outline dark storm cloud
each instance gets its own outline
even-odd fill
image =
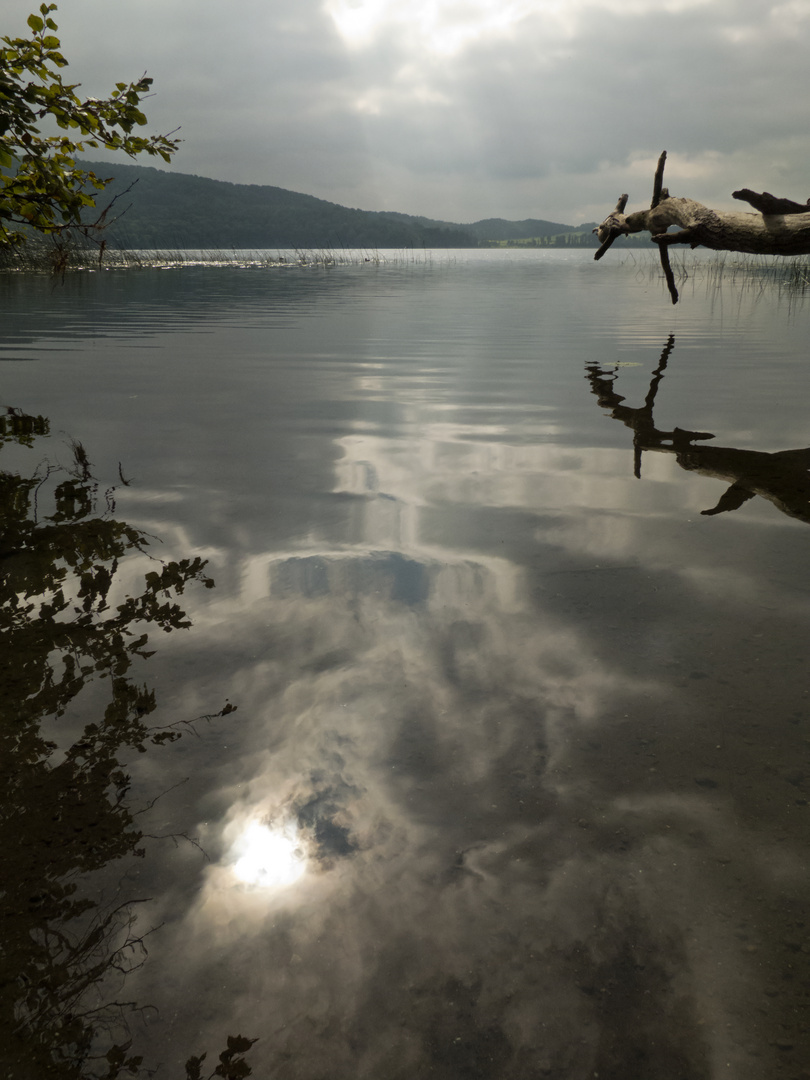
[[[176,169],[241,182],[275,184],[368,209],[392,208],[463,220],[497,214],[575,221],[600,214],[622,189],[646,199],[654,159],[663,147],[670,151],[671,190],[727,206],[736,186],[771,187],[799,198],[805,186],[808,123],[807,58],[810,8],[805,0],[765,4],[744,0],[617,4],[609,0],[564,4],[543,0],[467,5],[325,0],[228,4],[146,1],[113,7],[98,0],[63,5],[57,14],[70,74],[95,95],[147,68],[158,94],[147,104],[151,127],[165,131],[181,124],[184,140]],[[29,0],[10,0],[3,28],[13,33],[22,30]],[[351,18],[357,18],[357,37],[347,34]]]

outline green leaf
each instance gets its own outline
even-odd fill
[[[81,189],[86,177],[77,170],[71,155],[84,148],[74,138],[88,136],[87,145],[94,148],[102,146],[131,155],[159,153],[166,162],[177,149],[177,141],[164,136],[134,137],[133,128],[147,123],[139,104],[153,82],[145,76],[134,82],[119,82],[108,99],[81,101],[76,92],[79,84],[64,84],[58,70],[68,64],[61,52],[56,21],[49,16],[58,6],[54,3],[40,3],[39,12],[26,18],[31,37],[0,37],[0,169],[11,171],[19,161],[19,170],[14,177],[0,176],[0,247],[24,245],[28,233],[14,226],[26,222],[46,234],[76,229],[88,236],[88,229],[104,229],[103,219],[90,226],[80,218],[82,208],[93,203]],[[63,130],[77,129],[77,135],[69,139],[61,135],[42,135],[37,125],[43,119]],[[89,179],[98,191],[107,182]]]

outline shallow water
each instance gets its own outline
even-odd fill
[[[216,1058],[230,1034],[258,1040],[245,1054],[256,1076],[280,1078],[620,1078],[797,1077],[809,1066],[810,917],[807,910],[810,722],[806,660],[810,609],[807,307],[788,292],[692,273],[676,308],[644,261],[594,263],[587,252],[443,252],[431,258],[320,268],[195,267],[75,274],[59,284],[24,275],[0,278],[3,429],[4,845],[7,861],[4,1020],[9,1077],[106,1075],[109,1064],[89,1058],[125,1041],[159,1077],[179,1076],[190,1054]]]

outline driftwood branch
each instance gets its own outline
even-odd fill
[[[762,214],[772,214],[790,215],[810,212],[810,199],[804,205],[788,199],[776,197],[767,192],[759,193],[754,192],[749,189],[743,189],[733,192],[733,198],[747,202]]]
[[[758,213],[715,211],[691,199],[671,197],[662,182],[666,155],[663,151],[657,165],[650,209],[625,214],[628,195],[622,195],[616,208],[595,231],[601,243],[594,259],[600,259],[618,236],[648,231],[652,241],[658,245],[661,261],[673,303],[677,303],[678,295],[667,252],[669,245],[686,244],[693,248],[702,246],[710,249],[764,255],[810,255],[810,200],[805,204],[745,189],[734,192],[734,198],[748,202]]]

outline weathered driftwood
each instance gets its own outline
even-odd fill
[[[622,194],[615,209],[595,230],[601,243],[594,259],[600,259],[618,236],[647,231],[651,232],[651,240],[658,245],[662,264],[673,303],[677,303],[678,295],[668,257],[668,247],[673,244],[688,244],[693,248],[701,246],[711,249],[763,255],[810,255],[810,199],[806,205],[743,188],[733,193],[734,198],[747,202],[757,209],[759,213],[715,211],[691,199],[671,197],[662,184],[666,155],[664,151],[659,158],[650,209],[624,214],[629,195]],[[679,231],[667,232],[674,225]]]

